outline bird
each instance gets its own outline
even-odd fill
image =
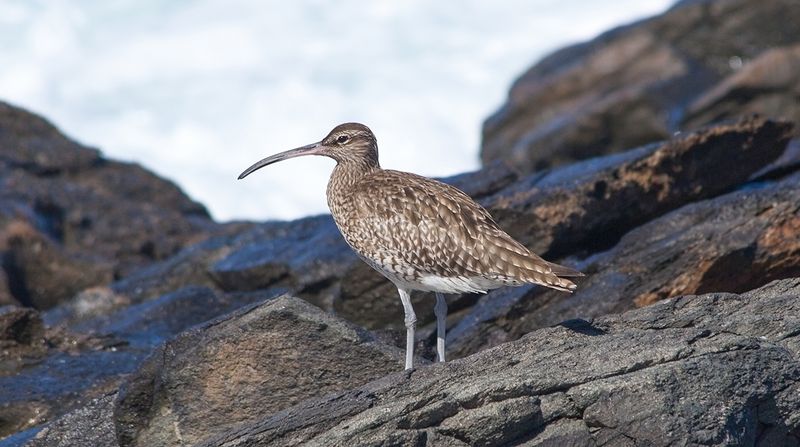
[[[295,157],[313,155],[329,157],[336,162],[327,186],[327,201],[333,220],[347,243],[363,261],[379,272],[396,286],[403,307],[406,332],[405,370],[413,369],[415,334],[417,318],[410,300],[411,291],[434,292],[436,297],[434,308],[437,326],[437,361],[446,361],[445,349],[447,305],[444,294],[483,293],[500,287],[535,284],[566,292],[573,292],[578,286],[568,278],[583,276],[579,271],[547,261],[532,252],[501,229],[488,211],[459,189],[440,181],[410,173],[380,168],[376,136],[368,127],[359,123],[344,123],[335,127],[320,141],[269,156],[251,165],[238,176],[240,180],[268,165]]]

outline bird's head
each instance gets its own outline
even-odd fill
[[[284,160],[295,157],[307,155],[319,155],[333,158],[339,164],[356,166],[361,168],[368,169],[379,167],[377,142],[373,133],[367,126],[357,123],[345,123],[337,126],[321,141],[273,155],[263,159],[254,164],[244,171],[238,178],[242,179],[251,173],[265,166]]]

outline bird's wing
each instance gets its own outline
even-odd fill
[[[460,190],[444,183],[412,174],[382,169],[371,175],[353,189],[358,201],[353,207],[358,224],[365,234],[370,233],[369,242],[373,250],[381,250],[372,256],[397,261],[420,272],[445,277],[471,277],[480,276],[514,283],[533,282],[564,290],[574,290],[574,284],[557,276],[581,276],[580,272],[546,261],[530,251],[502,230],[487,211]]]
[[[481,251],[478,246],[485,226],[496,226],[487,212],[464,193],[453,187],[431,179],[411,174],[388,170],[383,170],[370,175],[367,180],[355,186],[352,197],[356,200],[352,207],[357,224],[365,233],[370,233],[370,243],[373,249],[380,249],[382,257],[388,257],[428,274],[444,276],[475,276],[481,272]]]

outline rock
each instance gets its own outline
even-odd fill
[[[327,310],[331,310],[335,291],[330,290],[332,284],[343,278],[348,268],[359,261],[344,241],[330,216],[326,215],[301,219],[288,223],[271,223],[242,234],[231,242],[232,251],[209,268],[209,274],[223,290],[252,290],[276,285],[289,287],[302,297]]]
[[[461,174],[446,178],[440,180],[457,188],[466,193],[475,200],[479,200],[492,195],[511,185],[515,182],[519,180],[519,174],[506,163],[502,161],[497,161],[484,166],[481,170]]]
[[[766,51],[753,60],[748,62],[739,70],[731,74],[718,84],[698,98],[689,106],[684,126],[691,127],[710,122],[733,118],[751,113],[756,113],[800,123],[800,48],[800,44],[778,48]]]
[[[5,240],[6,251],[4,269],[10,277],[14,279],[12,292],[22,304],[42,310],[46,310],[71,297],[79,291],[92,285],[109,283],[114,276],[110,266],[68,255],[59,245],[24,222],[15,222],[6,226],[0,233]]]
[[[623,153],[589,160],[543,173],[528,176],[481,202],[492,214],[501,227],[535,252],[547,258],[556,258],[569,254],[588,253],[609,248],[627,231],[681,205],[720,194],[746,182],[751,175],[778,157],[784,150],[791,135],[792,127],[789,123],[748,117],[735,123],[713,126],[696,132],[678,136],[666,142],[647,146]]]
[[[110,315],[102,315],[94,319],[72,325],[70,329],[82,333],[110,334],[117,338],[123,339],[132,346],[138,346],[148,350],[188,328],[252,303],[277,294],[275,290],[267,289],[252,293],[218,293],[208,288],[190,285],[164,295],[155,300],[151,300],[128,307]]]
[[[541,60],[518,79],[512,86],[507,103],[484,123],[481,156],[484,163],[502,159],[526,172],[626,149],[666,138],[683,127],[708,124],[713,115],[684,122],[687,106],[709,92],[741,66],[758,57],[767,49],[800,43],[800,32],[795,25],[800,19],[800,4],[791,0],[776,0],[755,4],[746,0],[716,0],[680,3],[662,15],[610,31],[589,42],[562,49]],[[763,101],[749,99],[750,108],[730,110],[735,117],[752,112],[769,114],[795,109],[797,101],[788,95],[770,101],[771,92],[765,92]]]
[[[6,103],[0,102],[0,126],[2,130],[0,134],[0,162],[3,169],[12,168],[17,168],[32,172],[37,175],[49,175],[62,173],[66,171],[76,171],[88,168],[100,162],[101,158],[99,152],[95,149],[85,147],[69,139],[60,132],[50,123],[38,116]]]
[[[110,288],[113,293],[123,296],[133,304],[140,303],[166,294],[188,285],[207,287],[213,289],[219,288],[207,271],[213,263],[230,253],[235,247],[233,242],[239,238],[242,233],[249,233],[248,229],[252,228],[253,224],[227,224],[221,226],[212,236],[200,242],[188,246],[169,258],[150,264],[111,284]]]
[[[44,336],[44,328],[41,317],[38,312],[32,309],[7,305],[9,306],[0,306],[0,347],[9,344],[24,344],[28,345],[39,342]]]
[[[28,447],[117,447],[118,445],[115,434],[113,420],[113,412],[116,393],[110,393],[92,400],[87,405],[70,412],[47,424],[22,445]]]
[[[16,299],[11,292],[10,288],[8,275],[6,273],[4,269],[0,269],[0,306],[7,305],[19,305],[20,303]],[[6,262],[2,259],[0,259],[0,266]]]
[[[795,138],[791,140],[783,154],[777,159],[752,175],[751,179],[755,181],[766,181],[779,179],[794,172],[800,171],[800,139]]]
[[[649,307],[574,325],[541,329],[521,339],[457,361],[420,368],[409,374],[400,372],[351,390],[307,400],[283,411],[233,429],[199,445],[227,447],[309,445],[422,445],[435,440],[437,445],[566,445],[567,441],[580,445],[754,445],[757,440],[769,440],[772,445],[793,445],[800,442],[800,338],[800,278],[774,282],[758,290],[739,295],[719,293],[670,299]]]
[[[108,314],[102,313],[97,317],[73,320],[68,328],[56,326],[48,328],[45,335],[49,349],[27,350],[16,355],[21,357],[9,365],[8,371],[0,370],[0,436],[26,429],[59,416],[80,406],[81,402],[95,398],[117,389],[123,379],[137,368],[145,357],[158,345],[181,331],[210,319],[271,295],[271,289],[252,293],[224,294],[203,287],[189,286],[157,298]],[[56,318],[48,314],[44,319],[51,321]],[[103,298],[102,291],[95,291]]]
[[[43,118],[7,104],[0,102],[0,255],[9,284],[0,289],[7,289],[15,301],[44,309],[64,300],[82,288],[107,284],[150,262],[170,256],[189,243],[198,241],[217,229],[202,206],[191,200],[171,182],[159,178],[137,165],[111,161],[103,158],[97,150],[85,147],[67,138]],[[28,237],[19,237],[18,228],[29,226]]]
[[[116,293],[110,287],[100,286],[85,289],[76,294],[73,298],[62,303],[54,308],[43,313],[47,325],[53,327],[57,326],[70,327],[77,325],[84,321],[96,319],[111,315],[117,310],[132,304],[128,296]]]
[[[800,174],[796,174],[782,181],[757,185],[712,199],[688,205],[639,227],[624,236],[613,249],[589,258],[582,269],[589,274],[572,296],[531,286],[510,290],[499,290],[486,295],[449,333],[453,355],[465,355],[508,340],[513,340],[532,330],[575,318],[589,318],[651,304],[659,300],[675,296],[716,291],[727,292],[741,292],[758,287],[774,279],[800,276],[800,207]]]
[[[34,359],[10,375],[4,374],[0,375],[0,437],[32,428],[72,410],[82,402],[102,395],[116,389],[124,376],[130,373],[139,363],[144,355],[140,350],[125,349],[124,344],[114,340],[90,339],[92,340],[75,340],[76,344],[71,350],[65,347],[48,352],[46,356]]]
[[[296,298],[285,296],[252,305],[183,333],[154,352],[136,373],[131,376],[122,387],[115,412],[118,437],[121,445],[158,446],[162,445],[193,444],[236,424],[251,421],[257,416],[276,412],[307,398],[354,387],[402,368],[404,356],[399,349],[381,344],[369,333]]]

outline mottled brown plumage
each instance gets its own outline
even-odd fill
[[[336,127],[320,142],[269,157],[255,164],[242,173],[241,178],[266,165],[288,158],[301,155],[325,155],[337,161],[327,188],[328,204],[336,224],[347,242],[362,259],[397,285],[406,311],[406,322],[409,333],[406,368],[410,367],[410,354],[413,350],[413,327],[416,320],[407,295],[412,290],[437,292],[436,312],[439,323],[439,358],[444,361],[444,318],[446,305],[440,293],[483,292],[506,285],[538,284],[564,291],[572,291],[577,286],[565,277],[583,276],[575,270],[546,261],[530,251],[498,227],[488,212],[463,192],[445,183],[408,173],[382,169],[379,164],[377,142],[369,128],[359,123],[346,123]]]

